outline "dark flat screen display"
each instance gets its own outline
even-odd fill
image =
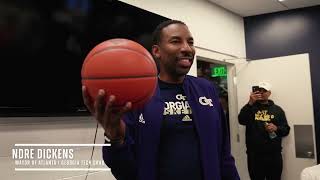
[[[165,20],[166,18],[121,2],[112,0],[57,0],[51,1],[29,0],[0,0],[0,112],[0,116],[36,116],[75,115],[86,113],[81,94],[81,69],[83,60],[89,51],[100,42],[113,38],[125,38],[137,41],[150,51],[151,45],[151,34],[156,25]]]

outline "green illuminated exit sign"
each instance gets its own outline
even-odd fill
[[[211,69],[211,77],[226,77],[227,75],[227,70],[226,66],[217,66],[212,68]]]

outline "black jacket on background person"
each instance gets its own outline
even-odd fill
[[[281,140],[282,142],[282,137],[289,135],[290,128],[288,125],[285,114],[281,107],[275,104],[272,100],[268,100],[268,104],[261,104],[257,102],[252,105],[247,104],[242,108],[238,117],[239,123],[246,126],[246,138],[247,152],[268,153],[281,153],[282,149]],[[268,123],[272,123],[277,126],[277,131],[274,131],[278,136],[274,138],[270,138],[268,133],[265,129],[265,125],[266,121]]]

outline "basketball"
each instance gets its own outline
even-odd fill
[[[132,102],[132,108],[135,109],[143,106],[150,100],[154,93],[157,85],[157,67],[150,53],[141,45],[131,40],[118,38],[116,39],[111,39],[103,42],[95,46],[88,54],[83,62],[81,71],[82,83],[87,89],[89,97],[93,100],[95,99],[98,93],[99,89],[104,89],[106,94],[106,102],[111,94],[116,96],[114,104],[115,107],[123,107],[128,102]]]

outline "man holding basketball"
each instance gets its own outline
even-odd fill
[[[110,95],[108,102],[103,101],[108,92],[101,91],[92,104],[85,87],[83,87],[84,102],[88,108],[105,130],[106,143],[111,143],[110,147],[103,147],[103,157],[106,164],[110,167],[113,174],[119,180],[216,180],[236,180],[240,179],[236,169],[234,160],[230,152],[230,145],[225,118],[222,107],[220,106],[218,93],[213,84],[204,79],[193,77],[187,75],[193,62],[195,51],[191,34],[187,26],[182,21],[170,20],[160,24],[154,31],[152,52],[155,59],[159,62],[160,70],[157,90],[149,102],[142,109],[131,110],[132,105],[129,101],[120,111],[114,111],[113,104],[117,97]]]

